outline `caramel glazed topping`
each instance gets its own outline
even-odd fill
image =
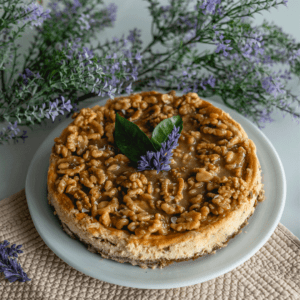
[[[231,211],[237,209],[239,205],[253,197],[253,189],[251,185],[254,144],[249,140],[241,127],[220,109],[203,100],[194,92],[178,97],[173,90],[165,95],[153,91],[121,97],[108,101],[105,106],[96,106],[92,108],[85,108],[73,115],[74,121],[64,130],[59,138],[55,138],[53,153],[56,163],[54,180],[56,193],[67,195],[71,200],[81,219],[88,216],[95,223],[99,222],[108,229],[125,231],[138,238],[147,238],[154,235],[166,235],[200,229],[225,217]],[[130,160],[120,152],[114,142],[114,132],[116,113],[133,122],[150,138],[152,130],[163,120],[179,114],[183,120],[183,128],[179,141],[179,145],[173,152],[170,171],[157,174],[157,170],[139,172]]]

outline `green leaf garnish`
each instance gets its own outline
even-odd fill
[[[180,134],[183,128],[183,122],[180,116],[178,115],[161,121],[154,129],[151,139],[152,144],[154,144],[155,148],[160,149],[162,143],[167,141],[169,135],[172,131],[174,127],[181,127],[179,132]]]
[[[137,163],[141,156],[146,154],[147,151],[157,151],[153,145],[150,140],[144,132],[135,124],[120,116],[116,112],[115,133],[115,140],[116,144],[123,154],[133,161]]]

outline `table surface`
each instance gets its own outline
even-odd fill
[[[287,116],[284,119],[279,111],[272,115],[274,122],[267,124],[263,131],[275,148],[282,162],[285,171],[287,186],[287,194],[286,205],[280,222],[288,228],[288,229],[300,239],[300,224],[299,220],[300,206],[300,125],[294,122],[291,117]],[[22,141],[17,144],[7,144],[0,146],[0,199],[3,199],[17,192],[25,187],[25,181],[28,168],[33,157],[37,149],[48,135],[57,125],[59,121],[59,119],[54,122],[48,121],[44,124],[33,128],[33,130],[26,128],[29,137],[24,144]],[[114,28],[105,30],[99,38],[103,40],[112,36],[119,36],[124,33],[133,28],[138,27],[142,30],[145,43],[150,40],[150,31],[149,27],[150,21],[145,2],[132,0],[122,1],[114,1],[118,6],[118,14],[117,21]],[[264,18],[275,21],[278,25],[282,26],[285,31],[291,34],[300,42],[299,19],[300,1],[290,1],[288,8],[281,7],[280,9],[265,13],[254,21],[259,23]],[[30,39],[30,33],[27,33],[22,39],[23,44],[28,44],[28,39]],[[88,106],[90,102],[82,103],[81,107]],[[133,1],[135,6],[135,10],[132,10]],[[299,85],[297,81],[294,86]],[[265,201],[270,201],[273,199],[268,199]]]

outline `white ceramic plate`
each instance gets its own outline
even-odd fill
[[[208,255],[193,261],[175,263],[163,269],[145,269],[127,264],[123,264],[107,259],[102,259],[100,255],[89,252],[79,241],[71,239],[62,229],[47,201],[47,174],[50,153],[53,145],[53,139],[58,136],[71,120],[67,120],[58,125],[40,146],[31,163],[28,172],[26,182],[26,196],[31,216],[37,230],[44,241],[54,253],[71,266],[89,276],[111,283],[129,287],[149,289],[161,289],[183,287],[207,281],[230,271],[246,261],[258,251],[267,241],[275,229],[280,219],[284,207],[286,192],[286,185],[284,171],[280,160],[273,146],[260,130],[239,114],[223,105],[218,103],[213,103],[228,113],[243,126],[248,135],[256,144],[258,157],[262,167],[266,196],[266,200],[258,205],[253,215],[249,220],[249,224],[243,228],[243,232],[230,241],[227,247],[219,250],[213,255]],[[104,105],[104,99],[98,104]]]

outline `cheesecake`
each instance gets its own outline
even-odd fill
[[[150,91],[120,97],[108,100],[105,105],[82,109],[72,116],[73,120],[54,141],[48,173],[48,199],[67,234],[85,244],[90,251],[98,253],[105,258],[146,268],[161,268],[173,263],[197,258],[204,255],[214,253],[216,249],[224,247],[247,223],[248,218],[253,214],[258,202],[264,200],[264,192],[261,180],[261,170],[254,143],[248,137],[241,125],[231,118],[229,114],[202,99],[195,92],[179,96],[173,91],[166,93]],[[178,142],[178,146],[173,150],[169,171],[144,170],[138,171],[136,164],[123,154],[116,144],[114,137],[116,114],[134,123],[150,138],[154,129],[161,121],[178,115],[182,118],[183,126]]]

